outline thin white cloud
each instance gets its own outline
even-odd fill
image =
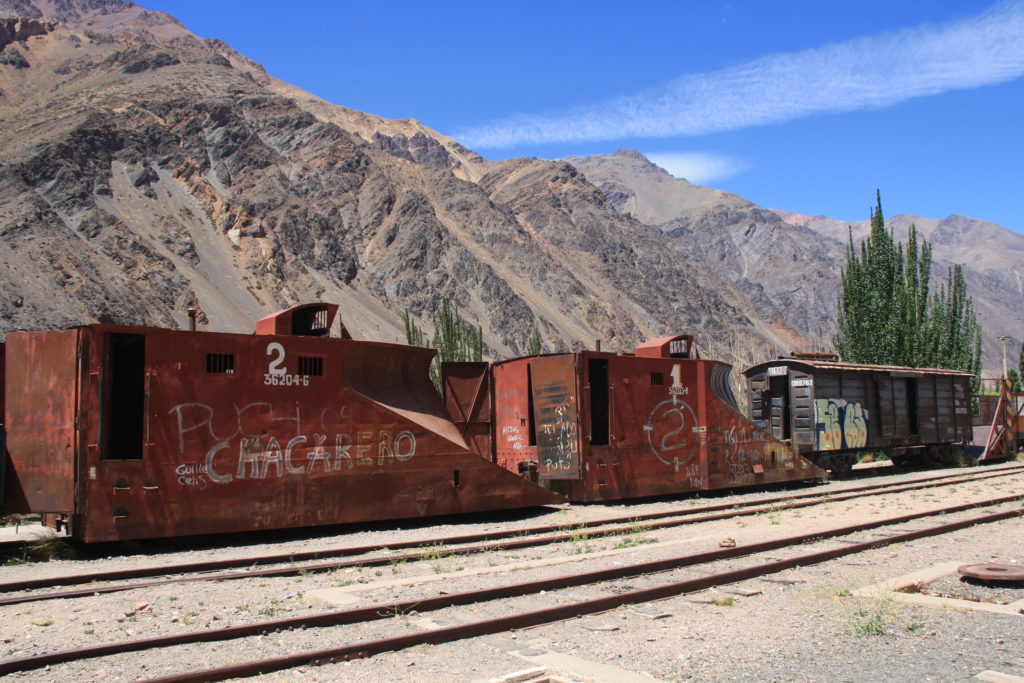
[[[649,160],[675,177],[685,179],[692,183],[699,184],[708,184],[732,176],[749,168],[749,163],[738,157],[712,152],[703,152],[699,151],[685,152],[669,152],[643,153]]]
[[[743,64],[705,73],[684,75],[657,88],[550,115],[518,115],[455,132],[454,137],[470,147],[498,149],[525,144],[696,135],[786,121],[817,114],[884,108],[912,98],[1006,82],[1024,75],[1024,2],[1014,0],[993,6],[979,15],[939,25],[927,24],[904,30],[835,43],[799,52],[770,55]]]

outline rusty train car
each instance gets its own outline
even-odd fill
[[[767,431],[748,420],[738,408],[728,383],[729,365],[700,358],[689,334],[649,340],[630,354],[590,351],[527,357],[489,364],[445,364],[444,391],[449,411],[465,433],[475,435],[475,449],[509,471],[524,474],[575,502],[606,501],[824,478],[826,473]]]
[[[8,453],[4,500],[7,512],[39,512],[81,541],[94,542],[297,527],[517,508],[563,502],[564,498],[474,453],[447,413],[427,374],[434,350],[352,339],[343,329],[340,337],[328,337],[338,306],[315,303],[286,310],[260,320],[253,335],[96,324],[59,331],[9,333],[4,354],[4,422]]]
[[[98,324],[57,331],[9,333],[0,365],[6,458],[3,506],[7,512],[36,512],[80,541],[95,542],[288,528],[476,512],[574,502],[605,501],[823,478],[823,470],[740,413],[728,384],[729,365],[700,358],[688,334],[651,340],[627,354],[592,351],[534,356],[495,363],[443,364],[441,396],[430,381],[428,368],[435,350],[352,339],[342,324],[340,336],[330,337],[338,306],[311,304],[281,311],[258,321],[253,335]]]
[[[971,374],[952,370],[856,364],[841,362],[833,354],[795,354],[753,366],[744,371],[752,421],[823,467],[839,473],[849,470],[858,455],[866,451],[883,451],[897,464],[920,459],[933,464],[949,463],[957,445],[972,440]]]

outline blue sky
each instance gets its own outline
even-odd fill
[[[141,0],[141,5],[171,13],[196,35],[223,39],[276,76],[337,104],[389,118],[414,118],[494,160],[526,155],[553,158],[637,149],[681,177],[739,194],[763,206],[853,221],[867,218],[876,187],[881,189],[886,212],[942,218],[955,213],[989,220],[1024,233],[1024,0],[1004,2],[884,1],[835,2],[776,0],[605,2],[601,0],[397,2],[384,3],[155,0]]]

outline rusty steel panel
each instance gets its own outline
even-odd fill
[[[337,304],[308,304],[278,311],[257,321],[254,334],[259,335],[306,336],[324,337],[329,335],[339,307]],[[350,338],[342,325],[342,338]]]
[[[822,471],[742,415],[737,409],[728,382],[729,366],[718,362],[684,358],[623,356],[598,352],[550,357],[559,361],[555,375],[562,393],[569,389],[574,392],[575,402],[563,395],[559,404],[571,404],[578,416],[581,471],[578,479],[554,479],[541,468],[540,479],[544,484],[576,501],[615,500],[786,481],[808,480],[823,476]],[[530,459],[539,449],[528,442],[529,406],[522,393],[531,380],[526,367],[539,359],[510,360],[494,367],[495,425],[499,463],[509,469]],[[565,376],[571,369],[578,378],[572,382]],[[535,400],[539,374],[533,374]],[[538,443],[542,433],[538,407]]]
[[[483,362],[444,362],[441,367],[443,395],[447,412],[460,431],[472,451],[483,458],[492,459],[491,439],[490,435],[492,406],[491,397],[490,364]]]
[[[565,500],[471,452],[430,381],[427,368],[435,351],[401,345],[312,336],[242,335],[117,326],[94,325],[81,328],[80,354],[68,343],[52,349],[52,362],[21,348],[17,358],[28,367],[67,367],[61,381],[37,394],[47,406],[64,403],[60,419],[41,418],[49,431],[74,419],[67,388],[79,384],[80,466],[47,473],[64,494],[60,511],[74,511],[74,534],[87,542],[244,531],[453,514],[559,503]],[[30,453],[49,446],[24,431],[11,456],[34,463]],[[39,340],[59,339],[69,333],[41,332]],[[70,494],[79,485],[78,506]]]
[[[579,479],[581,467],[579,438],[580,428],[577,404],[576,355],[562,355],[534,358],[530,363],[532,395],[536,424],[536,438],[539,458],[538,469],[541,479],[557,480]]]
[[[77,361],[78,330],[58,332],[29,332],[9,334],[6,342],[5,395],[5,423],[7,431],[7,446],[12,471],[6,485],[5,501],[8,511],[67,513],[74,511],[77,438],[75,427],[75,415],[77,396]]]
[[[5,369],[6,361],[5,344],[0,341],[0,506],[4,505],[6,494],[6,476],[8,468],[8,460],[6,444],[6,429],[5,402],[4,398],[6,394],[5,379]]]
[[[146,417],[150,434],[146,457],[140,461],[99,461],[104,490],[91,498],[90,520],[95,521],[94,538],[175,535],[393,519],[536,505],[554,502],[560,498],[498,468],[469,451],[456,426],[449,420],[426,371],[434,351],[390,344],[301,337],[250,337],[175,333],[159,330],[150,333],[151,406]],[[207,354],[233,354],[232,373],[206,372]]]
[[[5,420],[5,397],[6,395],[5,386],[6,346],[4,342],[0,342],[0,420]],[[0,428],[4,425],[0,424]]]
[[[503,468],[515,473],[536,471],[538,462],[535,415],[533,409],[530,373],[530,358],[525,358],[493,364],[491,372],[494,399],[493,450],[496,463]]]

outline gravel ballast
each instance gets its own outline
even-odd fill
[[[626,680],[629,674],[663,680],[956,680],[990,669],[1024,676],[1024,616],[932,609],[849,595],[854,589],[946,561],[1024,563],[1024,522],[1018,518],[879,549],[730,586],[565,622],[435,646],[421,646],[368,659],[268,674],[269,681],[483,681],[533,666],[572,680]],[[583,531],[571,543],[452,557],[439,548],[417,561],[284,578],[178,584],[0,608],[3,659],[87,645],[341,609],[311,597],[325,588],[345,594],[346,607],[359,607],[507,584],[717,548],[720,540],[733,537],[739,545],[1022,491],[1024,474],[996,479],[847,501],[660,530],[635,529],[619,537],[590,539]],[[710,572],[710,568],[692,567],[655,575],[419,614],[409,611],[364,624],[274,634],[228,642],[190,645],[63,664],[14,676],[26,680],[130,680],[350,644],[632,590]],[[326,547],[351,546],[548,523],[576,526],[589,519],[687,506],[685,499],[636,505],[589,506],[434,527],[419,524],[407,531],[395,528],[202,552],[204,559]],[[0,580],[187,561],[193,552],[2,567]],[[900,527],[904,531],[989,512],[985,509],[956,516],[923,520]],[[714,572],[764,562],[764,558],[735,558]],[[773,554],[782,557],[831,546],[829,541]],[[779,495],[777,491],[734,497],[736,501]],[[862,480],[821,487],[830,491],[866,483]],[[1021,509],[1018,502],[997,509]],[[734,500],[720,495],[714,503]]]

